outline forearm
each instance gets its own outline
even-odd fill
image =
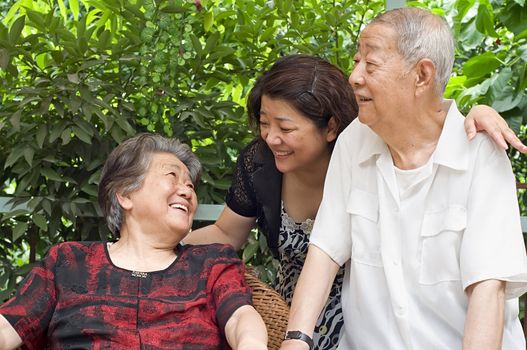
[[[188,244],[205,244],[218,243],[229,244],[233,246],[236,251],[240,250],[247,240],[250,232],[256,221],[256,218],[252,217],[245,217],[238,214],[231,210],[229,207],[225,206],[217,221],[213,224],[190,232],[188,236],[184,238],[184,242]]]
[[[8,321],[3,317],[5,316],[0,315],[0,350],[8,350],[15,349],[22,345],[22,340],[18,334]]]
[[[225,329],[226,339],[233,350],[252,350],[267,349],[267,332],[266,327],[261,317],[255,309],[249,305],[241,307],[235,311],[227,323]]]
[[[505,282],[496,280],[487,280],[475,284],[466,289],[469,296],[469,301],[465,325],[463,341],[463,350],[488,350],[501,349],[503,333],[504,323],[505,286]]]
[[[295,289],[290,312],[287,330],[295,331],[298,330],[312,337],[317,320],[323,308],[326,303],[335,277],[339,267],[329,256],[316,246],[310,245],[306,259]],[[282,349],[308,349],[307,344],[301,341],[295,340],[287,340],[282,344]]]

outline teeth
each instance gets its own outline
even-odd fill
[[[171,208],[185,210],[183,211],[188,212],[188,208],[185,206],[181,204],[175,203],[174,204],[170,204],[170,206]]]
[[[274,153],[278,156],[283,156],[288,155],[291,153],[289,152],[276,152]]]

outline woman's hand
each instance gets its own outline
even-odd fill
[[[508,148],[507,143],[522,153],[527,153],[527,148],[516,135],[512,129],[510,129],[506,121],[491,107],[484,105],[475,105],[470,111],[466,117],[464,125],[468,139],[470,140],[479,132],[483,131],[487,132],[498,146],[504,149]]]

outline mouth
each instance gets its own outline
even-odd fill
[[[274,156],[277,157],[283,157],[291,155],[294,152],[288,151],[273,151]]]
[[[372,99],[361,95],[357,95],[356,98],[358,102],[367,102],[372,101]]]
[[[180,210],[185,211],[183,212],[188,213],[189,210],[188,207],[182,204],[178,203],[172,203],[168,205],[170,206],[169,207]]]

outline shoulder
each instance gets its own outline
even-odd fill
[[[87,258],[87,257],[100,256],[105,254],[105,250],[104,248],[105,242],[97,241],[83,242],[85,241],[71,241],[57,244],[51,247],[46,257],[55,260],[83,260]]]
[[[233,247],[231,245],[215,243],[214,244],[192,245],[187,244],[183,246],[182,257],[187,257],[200,260],[207,261],[223,261],[230,260],[234,262],[241,261]]]
[[[237,253],[231,245],[218,243],[214,243],[210,244],[197,244],[199,245],[188,244],[182,245],[187,254],[202,254],[207,253],[211,255],[223,255],[236,256],[237,258]]]

